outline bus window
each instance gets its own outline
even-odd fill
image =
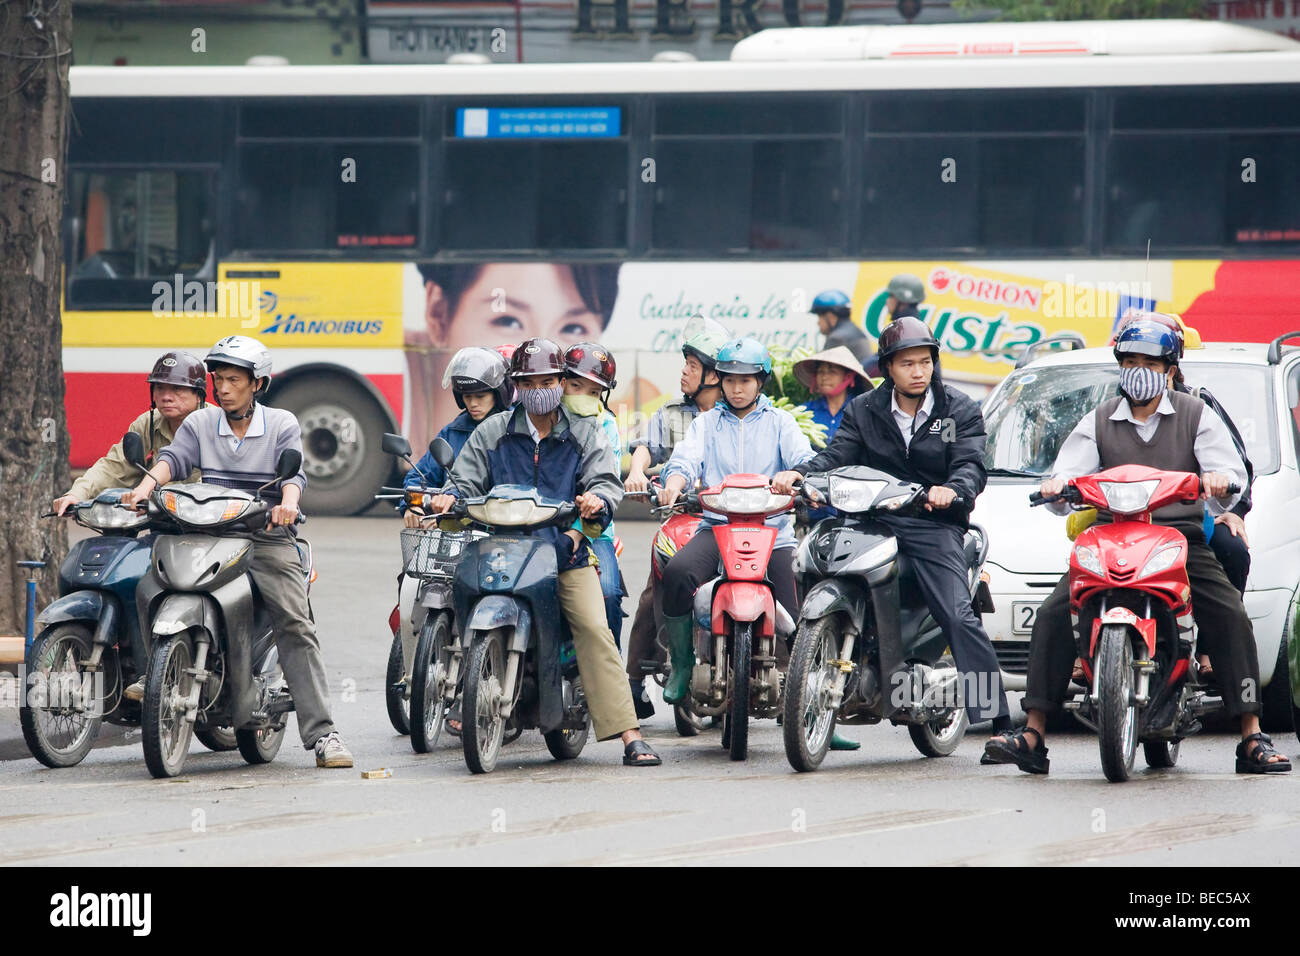
[[[861,221],[862,252],[869,255],[953,252],[1077,251],[1085,247],[1085,101],[1083,93],[1029,95],[982,90],[976,95],[880,94],[869,101]]]
[[[359,143],[243,142],[239,151],[240,170],[239,207],[235,246],[242,251],[263,250],[318,252],[344,249],[413,248],[417,245],[419,196],[418,147],[413,144],[385,143]]]
[[[1148,239],[1159,249],[1217,247],[1224,243],[1226,182],[1222,139],[1204,136],[1124,135],[1112,138],[1107,154],[1106,215],[1105,237],[1108,250],[1144,251]]]
[[[1269,246],[1281,243],[1300,244],[1300,132],[1271,134],[1243,135],[1232,140],[1227,161],[1228,201],[1228,242],[1240,246]]]
[[[628,148],[625,138],[575,141],[482,139],[446,141],[442,188],[441,245],[445,249],[485,251],[536,250],[620,250],[626,247]]]
[[[72,308],[149,309],[154,298],[152,287],[157,280],[171,281],[178,272],[187,278],[216,279],[213,204],[214,175],[211,171],[148,170],[144,171],[72,171],[69,193],[71,239],[68,302]]]
[[[654,206],[650,245],[657,251],[734,254],[757,250],[841,255],[845,250],[843,98],[835,96],[766,98],[742,101],[713,97],[662,97],[656,101],[652,152],[655,163]]]

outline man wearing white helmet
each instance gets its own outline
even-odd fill
[[[216,404],[190,414],[178,429],[171,445],[159,452],[159,461],[123,501],[127,503],[142,501],[158,486],[200,467],[205,482],[251,492],[274,478],[279,454],[288,449],[302,450],[300,425],[288,410],[266,407],[256,400],[265,395],[272,373],[271,353],[260,341],[244,336],[228,336],[215,344],[205,358]],[[272,619],[279,656],[294,703],[300,733],[305,749],[314,749],[318,767],[352,767],[353,759],[333,725],[328,708],[328,686],[318,641],[310,616],[300,557],[293,541],[299,499],[307,481],[301,472],[279,485],[261,493],[272,506],[267,529],[256,533],[226,532],[248,537],[255,543],[250,572]],[[143,686],[132,686],[125,694],[143,693]]]

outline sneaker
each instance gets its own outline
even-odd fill
[[[353,768],[353,757],[344,744],[339,734],[335,731],[320,738],[315,745],[316,762],[319,768]]]
[[[123,691],[123,695],[126,699],[137,702],[142,701],[145,695],[146,678],[142,676],[137,681],[130,685]]]

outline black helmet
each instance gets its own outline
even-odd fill
[[[564,351],[555,342],[541,337],[524,340],[514,352],[510,362],[510,377],[514,379],[542,375],[554,375],[563,380],[565,373]]]
[[[451,387],[457,405],[464,410],[463,395],[469,393],[491,392],[494,396],[499,411],[509,407],[512,394],[512,387],[507,379],[507,363],[496,350],[480,347],[465,347],[456,353],[448,365],[442,381],[443,388]]]
[[[195,356],[185,351],[174,350],[165,353],[156,361],[147,381],[150,386],[157,384],[166,384],[193,389],[198,394],[201,404],[206,402],[206,370],[203,362]]]
[[[878,341],[878,360],[882,365],[898,352],[912,348],[925,346],[930,348],[933,360],[937,364],[939,360],[939,343],[928,326],[918,318],[910,316],[901,316],[882,331]]]

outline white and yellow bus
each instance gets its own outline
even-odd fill
[[[977,392],[999,382],[1026,346],[1061,332],[1104,343],[1118,310],[1143,303],[1182,313],[1208,339],[1268,340],[1300,324],[1300,43],[1225,23],[1175,21],[866,27],[765,31],[738,44],[729,63],[74,69],[63,323],[73,466],[98,456],[146,401],[142,375],[165,348],[203,350],[225,333],[255,334],[275,351],[273,402],[295,410],[303,423],[312,510],[345,514],[363,508],[391,465],[378,450],[381,431],[404,428],[417,448],[456,412],[439,386],[447,354],[465,344],[495,345],[533,335],[604,341],[620,362],[615,406],[646,410],[676,388],[678,329],[696,311],[776,345],[818,345],[808,306],[822,288],[841,288],[853,297],[853,319],[877,335],[889,276],[912,271],[928,284],[923,312],[943,344],[946,373]]]

